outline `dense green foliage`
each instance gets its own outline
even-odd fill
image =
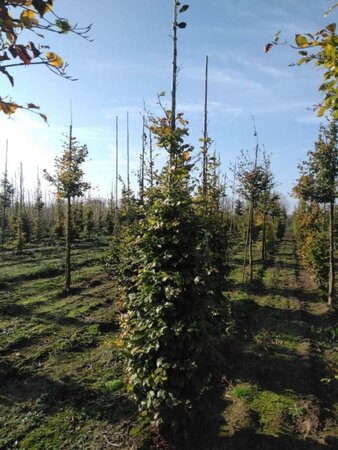
[[[121,320],[123,348],[126,358],[129,388],[138,402],[140,410],[174,433],[182,426],[186,428],[188,418],[198,411],[197,405],[205,398],[218,364],[218,351],[226,325],[224,318],[224,296],[226,267],[224,262],[226,246],[226,229],[221,220],[222,216],[212,209],[207,214],[201,202],[195,203],[191,175],[193,167],[190,156],[192,149],[183,140],[187,133],[186,127],[177,127],[173,136],[168,125],[169,120],[169,112],[165,119],[152,119],[152,131],[158,139],[158,145],[171,153],[172,166],[166,166],[157,177],[156,186],[143,191],[141,201],[137,202],[127,193],[120,209],[109,263],[114,273],[118,275],[124,301]],[[180,115],[181,124],[187,124]]]

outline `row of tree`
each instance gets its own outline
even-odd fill
[[[308,158],[299,166],[300,177],[293,191],[295,196],[301,201],[294,215],[295,233],[298,243],[299,253],[304,266],[310,270],[314,278],[321,287],[327,286],[328,296],[328,303],[331,307],[334,299],[335,281],[335,243],[337,239],[337,230],[335,226],[335,203],[337,196],[338,170],[338,126],[335,119],[329,122],[327,127],[321,126],[318,139],[315,144],[314,150],[308,152]]]

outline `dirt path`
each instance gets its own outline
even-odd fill
[[[335,419],[337,411],[337,382],[335,378],[334,365],[337,354],[337,337],[334,317],[327,312],[326,306],[306,273],[301,270],[296,254],[295,242],[289,234],[280,245],[273,264],[259,270],[263,281],[252,286],[244,286],[229,293],[238,326],[233,341],[229,346],[229,373],[225,398],[228,404],[224,414],[225,422],[221,431],[221,438],[215,449],[248,450],[283,449],[318,449],[338,448],[338,434]]]

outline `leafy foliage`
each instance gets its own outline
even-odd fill
[[[77,25],[71,25],[68,20],[57,15],[53,8],[54,0],[5,0],[0,3],[0,71],[7,79],[12,86],[14,86],[14,78],[10,72],[11,68],[19,66],[38,65],[43,65],[58,75],[70,79],[66,71],[67,65],[60,56],[49,49],[48,45],[40,43],[44,39],[44,35],[40,32],[49,32],[63,34],[70,32],[89,40],[88,36],[91,26],[82,28]],[[26,106],[20,105],[6,95],[0,94],[0,112],[9,115],[13,114],[19,109],[25,109],[36,113],[47,122],[47,118],[44,114],[37,112],[40,108],[33,103],[27,103]],[[30,40],[27,42],[22,42],[20,38],[27,35],[22,31],[27,31],[33,34],[34,38],[38,38],[41,40],[37,42]]]
[[[301,58],[296,63],[296,65],[301,65],[313,62],[315,66],[324,71],[323,76],[323,81],[318,90],[325,96],[320,104],[316,105],[319,117],[323,116],[328,111],[336,120],[338,117],[338,36],[336,23],[331,23],[324,28],[314,33],[295,34],[295,44],[290,46],[297,50]],[[274,46],[280,44],[280,32],[278,32],[270,43],[265,46],[265,53],[269,52]],[[327,12],[325,16],[331,13],[337,6],[335,3]]]
[[[303,264],[310,272],[314,280],[322,287],[328,282],[328,244],[326,231],[323,227],[323,213],[318,204],[314,203],[308,204],[302,201],[294,214],[293,220],[294,226],[294,230],[298,245],[298,253]]]
[[[110,266],[119,279],[122,290],[122,312],[121,321],[123,349],[126,357],[129,389],[136,399],[143,415],[147,415],[160,425],[174,434],[186,428],[188,422],[207,392],[217,365],[218,349],[225,328],[223,298],[225,276],[224,255],[218,250],[225,247],[220,238],[215,240],[213,234],[219,223],[201,215],[194,202],[191,172],[194,166],[190,156],[192,149],[184,140],[188,133],[183,115],[179,114],[177,120],[182,124],[172,132],[170,125],[170,111],[162,118],[151,117],[152,132],[157,138],[158,146],[168,151],[168,162],[154,187],[147,189],[143,194],[142,203],[132,197],[126,196],[119,212],[118,225],[111,252]]]
[[[73,137],[70,132],[69,141],[64,143],[64,151],[61,156],[55,158],[55,165],[56,175],[51,175],[44,169],[44,176],[57,190],[57,195],[61,198],[66,198],[81,197],[90,187],[89,183],[83,181],[84,172],[81,166],[84,162],[88,154],[88,150],[86,145],[80,146],[75,137]]]

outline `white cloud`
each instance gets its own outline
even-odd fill
[[[319,125],[323,119],[318,117],[317,116],[315,112],[312,112],[311,116],[310,114],[298,117],[297,119],[296,117],[296,122],[304,124],[313,125]]]

